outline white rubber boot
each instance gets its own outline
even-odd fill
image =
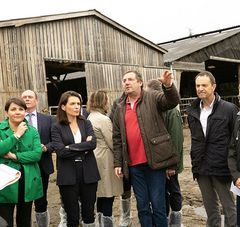
[[[60,222],[58,226],[59,227],[67,227],[67,215],[63,207],[61,207],[59,211],[60,218]]]
[[[98,227],[103,227],[102,224],[102,219],[103,213],[99,212],[97,212],[95,218],[95,226]]]
[[[4,220],[0,215],[0,226],[3,227],[7,227],[8,225],[6,221],[5,222],[5,218]]]
[[[169,222],[169,227],[181,227],[182,218],[182,214],[181,211],[173,211],[170,213]]]
[[[102,226],[105,227],[113,227],[113,218],[109,216],[102,216]]]
[[[59,211],[60,218],[60,222],[58,226],[59,227],[67,227],[67,215],[63,207],[61,206],[60,210]],[[81,203],[79,200],[78,204],[79,202],[79,223],[83,222],[82,221],[81,208]]]
[[[119,227],[126,227],[131,226],[131,213],[130,215],[131,209],[131,198],[125,199],[120,198],[122,199],[120,199],[121,211],[119,225]]]
[[[87,224],[83,223],[82,226],[85,227],[95,227],[95,223],[91,223]]]
[[[39,227],[49,227],[50,221],[50,216],[48,210],[46,211],[41,213],[35,212],[36,219],[37,225]]]

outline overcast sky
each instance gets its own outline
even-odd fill
[[[0,12],[0,20],[14,19],[19,18],[46,15],[95,9],[101,13],[142,36],[156,43],[167,41],[187,36],[191,33],[196,34],[229,27],[240,25],[240,0],[7,0],[1,1]]]

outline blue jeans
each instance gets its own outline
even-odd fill
[[[142,227],[153,227],[151,226],[160,227],[168,227],[167,222],[165,196],[165,184],[166,180],[165,169],[159,170],[154,170],[149,167],[148,164],[142,164],[138,165],[129,167],[130,174],[131,180],[137,203],[138,216]]]

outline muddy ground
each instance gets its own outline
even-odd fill
[[[191,165],[189,153],[190,147],[190,140],[189,131],[186,127],[184,130],[184,170],[179,176],[182,193],[183,199],[183,209],[182,207],[183,220],[182,221],[185,227],[191,227],[195,226],[200,227],[206,226],[205,223],[206,217],[204,209],[202,206],[202,201],[199,189],[197,183],[193,181],[191,171]],[[56,173],[51,175],[51,176],[48,194],[49,202],[49,210],[51,218],[51,222],[50,227],[57,227],[59,222],[59,213],[58,215],[60,205],[58,188],[56,185]],[[132,214],[133,226],[139,226],[136,209],[135,200],[133,196],[132,201]],[[119,204],[119,200],[117,197],[114,203],[114,219],[117,227],[120,211]],[[34,226],[36,226],[35,218],[33,218],[34,222]]]

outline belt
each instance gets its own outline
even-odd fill
[[[78,161],[82,162],[85,158],[85,157],[88,153],[88,151],[84,152],[86,153],[81,154],[81,155],[76,157],[75,160],[75,162],[80,162]]]
[[[74,161],[77,162],[82,162],[83,160],[83,158],[81,157],[76,157]]]

